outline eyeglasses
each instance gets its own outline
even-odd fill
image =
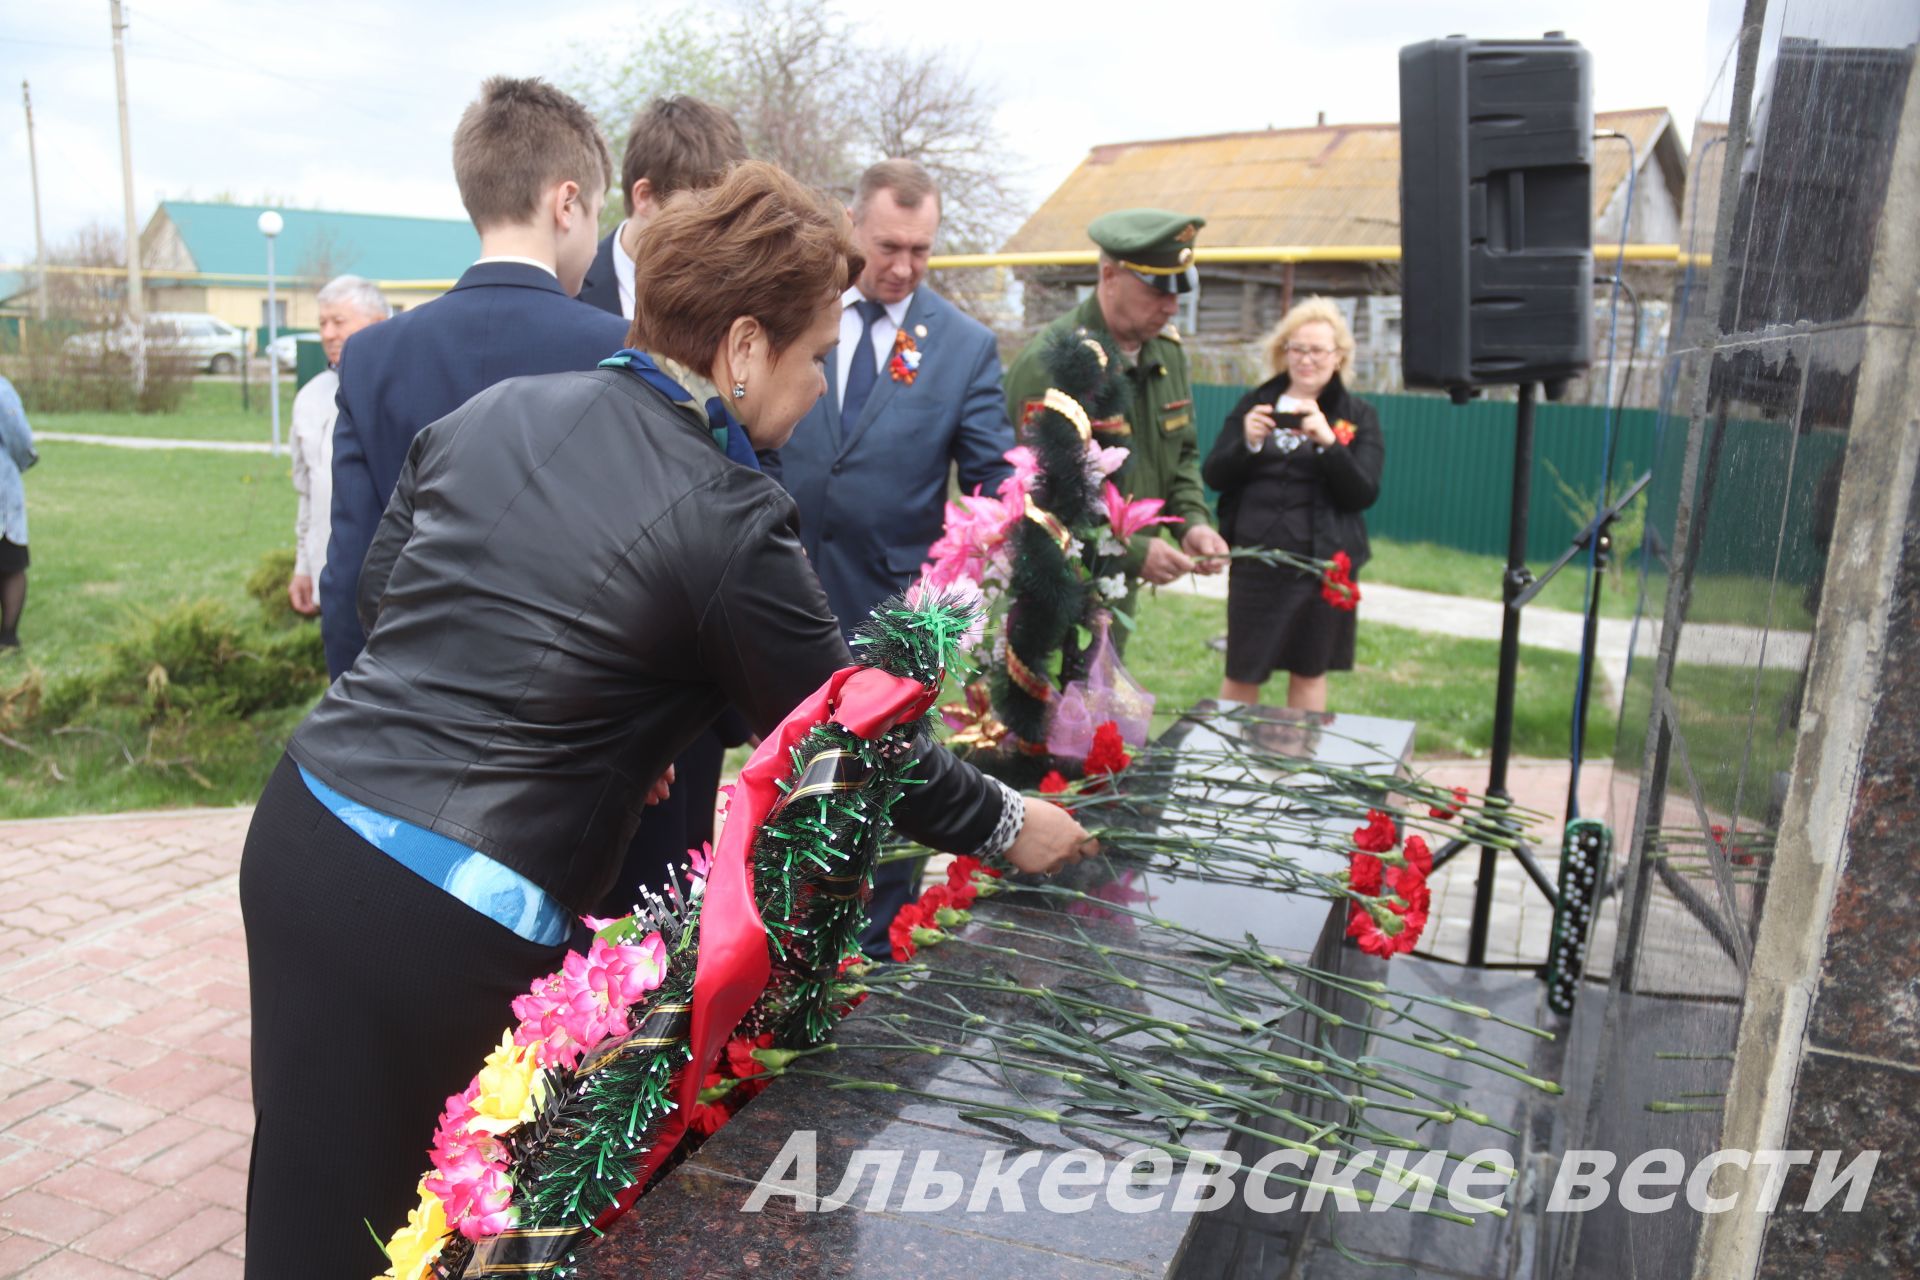
[[[1323,346],[1314,346],[1296,343],[1288,343],[1285,349],[1288,354],[1303,359],[1324,359],[1334,355],[1337,349],[1333,347]]]

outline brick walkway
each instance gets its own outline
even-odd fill
[[[0,1276],[37,1280],[117,1280],[134,1277],[239,1278],[251,1116],[245,947],[235,886],[248,810],[213,811],[0,824]]]

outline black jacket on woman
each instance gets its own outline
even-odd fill
[[[362,570],[359,599],[369,645],[293,736],[288,753],[334,789],[377,810],[444,834],[515,869],[577,913],[591,910],[610,886],[653,781],[731,703],[764,735],[851,656],[799,540],[796,504],[773,479],[728,460],[703,420],[622,369],[506,380],[418,434]],[[904,833],[940,849],[971,850],[993,834],[1005,794],[942,749],[922,741],[920,778],[893,810]]]
[[[1384,443],[1376,412],[1368,403],[1347,391],[1337,373],[1316,399],[1330,426],[1344,420],[1352,424],[1355,433],[1350,443],[1331,445],[1316,453],[1310,441],[1297,449],[1315,457],[1320,480],[1313,508],[1311,555],[1323,560],[1344,549],[1356,571],[1370,558],[1370,545],[1362,513],[1377,500],[1384,459]],[[1236,536],[1241,493],[1262,469],[1278,470],[1287,456],[1271,445],[1257,452],[1245,447],[1244,417],[1257,404],[1273,405],[1289,386],[1289,375],[1281,373],[1243,396],[1228,417],[1201,470],[1206,483],[1219,492],[1220,533],[1232,546],[1247,545]]]

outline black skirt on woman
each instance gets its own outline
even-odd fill
[[[0,573],[11,573],[22,572],[28,569],[30,564],[29,547],[25,544],[15,543],[0,536]]]
[[[1338,610],[1324,602],[1318,578],[1295,569],[1237,559],[1230,568],[1228,607],[1228,637],[1225,667],[1227,679],[1250,684],[1264,684],[1276,670],[1309,677],[1353,669],[1357,618],[1353,611]]]
[[[255,810],[244,849],[239,886],[251,965],[252,1083],[256,1122],[250,1166],[246,1275],[267,1280],[350,1280],[379,1274],[388,1265],[376,1241],[405,1223],[427,1162],[435,1120],[448,1096],[460,1092],[512,1022],[511,1000],[560,965],[569,947],[529,942],[367,843],[315,798],[290,760],[283,757]],[[582,926],[569,941],[582,950],[590,943]]]
[[[1238,559],[1230,566],[1226,678],[1250,684],[1264,684],[1276,670],[1311,678],[1353,666],[1356,629],[1354,612],[1334,609],[1321,598],[1319,578],[1293,568]],[[1320,486],[1317,463],[1309,447],[1297,447],[1289,453],[1274,445],[1276,457],[1258,471],[1244,492],[1234,544],[1312,555],[1314,501]]]

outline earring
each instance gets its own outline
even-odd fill
[[[744,398],[746,391],[744,384],[736,382],[731,389],[731,395],[736,400]]]

